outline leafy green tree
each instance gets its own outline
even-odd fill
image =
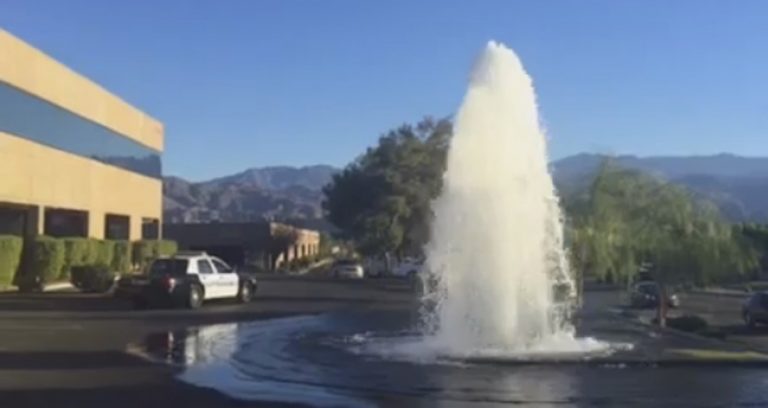
[[[452,129],[450,121],[426,118],[414,126],[404,125],[389,132],[380,138],[377,146],[369,149],[360,157],[335,176],[332,181],[324,190],[325,197],[324,208],[330,221],[342,230],[347,237],[353,239],[363,254],[374,255],[387,253],[408,254],[418,253],[429,238],[429,224],[432,218],[431,201],[440,193],[448,145]]]
[[[639,172],[621,169],[608,160],[601,168],[594,182],[588,203],[571,204],[570,208],[579,210],[572,214],[571,251],[574,265],[604,280],[629,283],[635,280],[642,265],[648,266],[651,275],[664,289],[669,285],[689,283],[702,285],[743,276],[757,266],[755,252],[746,241],[722,220],[715,207],[709,203],[694,199],[687,190]],[[661,302],[659,319],[663,324],[666,314],[666,305]]]

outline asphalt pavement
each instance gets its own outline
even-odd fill
[[[164,332],[190,326],[236,321],[256,320],[303,314],[316,314],[347,308],[381,308],[396,307],[413,302],[415,298],[409,284],[395,280],[337,281],[322,278],[265,276],[260,281],[259,291],[254,302],[244,305],[226,301],[211,302],[198,310],[132,310],[129,304],[103,295],[84,294],[75,292],[34,294],[0,293],[0,399],[2,406],[57,407],[78,407],[101,406],[119,407],[156,406],[172,401],[175,405],[188,407],[215,406],[259,406],[235,401],[214,391],[193,387],[174,380],[175,369],[166,365],[152,363],[128,352],[127,345],[141,341],[151,333]]]
[[[0,400],[3,406],[56,407],[111,406],[115,407],[156,406],[172,401],[175,405],[189,407],[216,406],[260,406],[233,400],[215,391],[193,387],[175,380],[175,368],[150,362],[127,351],[127,345],[142,341],[150,334],[175,330],[190,326],[237,321],[247,321],[305,314],[314,314],[349,309],[394,309],[411,308],[418,300],[409,283],[394,279],[336,280],[320,277],[296,276],[262,276],[258,295],[252,303],[241,305],[226,301],[212,302],[197,310],[132,310],[129,304],[105,296],[79,293],[0,294]],[[768,350],[768,330],[747,331],[739,319],[740,297],[685,293],[682,298],[682,307],[675,313],[700,315],[727,332],[727,339],[760,350]],[[594,321],[600,330],[616,329],[626,318],[617,313],[626,303],[623,293],[615,290],[587,292],[581,314],[582,318]],[[626,326],[620,329],[630,336],[642,335],[643,328]]]
[[[747,328],[742,319],[741,312],[742,303],[750,296],[746,293],[742,296],[727,294],[701,293],[690,293],[681,295],[681,306],[678,313],[696,315],[704,318],[716,333],[727,341],[739,342],[759,351],[768,352],[768,327],[762,326],[752,329]]]

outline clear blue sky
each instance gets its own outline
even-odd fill
[[[165,173],[198,180],[264,165],[347,164],[389,128],[428,115],[449,115],[458,108],[473,59],[489,39],[496,39],[517,50],[538,88],[541,110],[551,141],[551,155],[556,158],[583,151],[640,154],[704,154],[722,152],[768,156],[768,1],[644,0],[563,1],[329,0],[134,0],[130,1],[58,0],[0,0],[0,25],[163,121],[166,127]]]

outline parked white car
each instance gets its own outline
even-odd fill
[[[137,308],[142,308],[157,304],[187,307],[193,309],[200,307],[204,302],[213,299],[231,298],[243,303],[250,302],[259,284],[253,275],[238,272],[223,261],[204,252],[188,252],[182,251],[171,257],[155,259],[150,265],[146,276],[125,276],[118,280],[114,296],[132,301]]]
[[[362,265],[358,262],[354,260],[337,260],[333,265],[331,269],[331,273],[332,277],[337,278],[343,278],[360,279],[364,278],[364,269]]]
[[[415,279],[421,271],[423,267],[423,260],[418,259],[414,258],[406,258],[394,267],[391,271],[391,275],[395,277],[399,277],[411,279]]]

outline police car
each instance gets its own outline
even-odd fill
[[[199,308],[204,302],[213,299],[232,299],[242,303],[250,302],[259,285],[254,276],[239,272],[220,259],[203,252],[180,252],[171,257],[155,259],[150,265],[146,276],[129,276],[121,278],[118,282],[115,292],[115,297],[131,300],[136,308],[142,308],[158,305],[193,308]]]

